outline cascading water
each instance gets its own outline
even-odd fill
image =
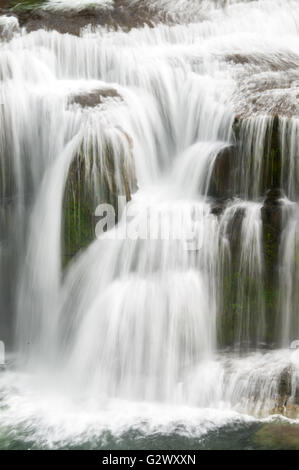
[[[299,420],[299,353],[287,350],[291,342],[299,338],[296,285],[298,277],[298,113],[296,101],[299,58],[299,6],[297,0],[221,1],[183,1],[157,0],[152,7],[155,25],[126,31],[86,27],[79,37],[41,29],[29,33],[9,17],[0,17],[0,189],[1,199],[0,282],[1,294],[0,334],[10,344],[15,357],[15,368],[0,374],[0,391],[4,406],[0,410],[5,428],[19,425],[23,440],[28,428],[38,446],[61,446],[89,441],[108,432],[118,436],[133,428],[144,432],[179,433],[198,436],[230,422],[248,423],[280,413]],[[110,203],[117,211],[117,223],[96,238],[101,205]],[[67,0],[50,0],[41,6],[49,12],[69,8]],[[82,9],[90,2],[113,11],[114,1],[88,2],[77,0],[71,7]]]

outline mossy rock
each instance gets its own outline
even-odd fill
[[[272,125],[268,127],[266,135],[265,150],[263,165],[263,186],[266,190],[271,188],[274,189],[280,188],[281,181],[282,161],[282,153],[281,148],[282,144],[280,140],[280,134],[279,136],[280,126],[279,117],[275,116],[273,120]]]
[[[92,242],[95,237],[94,233],[95,227],[93,205],[84,188],[83,182],[78,181],[78,185],[76,186],[71,178],[67,182],[64,199],[63,210],[63,265],[66,265],[70,259],[82,249],[87,247]]]
[[[70,167],[65,189],[63,207],[63,224],[62,241],[63,265],[67,264],[79,251],[86,248],[95,238],[95,229],[97,222],[95,214],[96,209],[99,204],[109,204],[114,207],[117,223],[118,217],[118,196],[122,196],[129,201],[133,192],[137,189],[132,149],[134,144],[127,135],[123,134],[121,138],[126,143],[126,148],[122,148],[120,144],[114,147],[109,139],[101,146],[100,150],[94,145],[83,142]],[[128,154],[130,157],[128,163]]]
[[[128,0],[114,0],[114,8],[112,9],[103,7],[100,3],[93,5],[84,5],[79,9],[71,9],[69,8],[62,10],[43,8],[47,0],[0,0],[0,14],[11,14],[17,17],[21,27],[25,26],[28,32],[35,31],[40,29],[55,30],[63,34],[67,34],[80,35],[81,29],[89,25],[94,26],[105,26],[112,30],[122,29],[128,31],[136,27],[141,27],[147,24],[150,28],[158,18],[159,9],[143,1],[131,4]]]
[[[235,214],[227,228],[227,233],[229,238],[231,257],[230,259],[227,258],[223,268],[221,282],[222,289],[221,296],[220,314],[217,317],[218,344],[222,347],[232,346],[235,342],[238,317],[240,310],[240,306],[237,302],[238,280],[239,282],[238,262],[240,250],[240,236],[242,223],[244,215],[244,210],[240,209]]]
[[[263,274],[263,285],[255,279],[250,279],[250,276],[240,272],[240,261],[241,251],[240,236],[244,212],[241,208],[235,215],[227,229],[230,246],[231,258],[229,265],[224,270],[221,284],[223,288],[222,301],[218,318],[218,334],[219,344],[224,347],[233,345],[239,336],[238,330],[241,318],[246,314],[244,308],[250,311],[250,337],[246,341],[250,347],[266,342],[273,346],[277,343],[276,319],[277,321],[278,288],[279,274],[278,270],[279,260],[279,251],[282,229],[282,212],[281,199],[283,195],[281,190],[275,186],[278,182],[278,176],[270,170],[269,185],[261,212],[262,222],[262,245],[264,264],[265,268]],[[266,334],[258,338],[255,333],[258,329],[259,317],[262,308],[265,315],[266,324],[264,330]],[[273,128],[269,133],[270,149],[278,139],[278,120],[273,120]],[[248,301],[241,302],[239,293],[241,288]],[[265,166],[269,165],[269,149],[264,151],[266,160]],[[234,126],[241,126],[240,122],[236,122]],[[279,159],[280,149],[277,153]],[[274,152],[273,147],[270,153]]]
[[[277,450],[299,450],[299,425],[295,425],[287,423],[268,423],[263,426],[257,431],[253,437],[253,441],[255,445],[262,449]]]
[[[255,141],[247,141],[248,132],[257,132],[257,130],[253,131],[251,127],[255,125],[255,121],[236,117],[233,126],[233,133],[235,138],[236,146],[232,177],[235,183],[233,183],[235,194],[241,197],[263,197],[269,189],[279,189],[281,185],[282,169],[282,144],[280,136],[280,128],[281,124],[278,116],[273,117],[269,116],[264,124],[264,140],[258,143],[261,145],[257,147]],[[261,152],[260,159],[256,158],[256,152]],[[256,122],[257,126],[263,124]],[[245,174],[244,168],[247,169]],[[258,167],[256,166],[258,161]]]
[[[230,245],[230,257],[223,267],[221,283],[222,289],[222,300],[220,308],[220,313],[217,318],[218,343],[222,347],[230,347],[238,344],[242,349],[255,347],[264,342],[265,338],[261,326],[260,328],[261,316],[264,311],[264,303],[265,291],[263,283],[259,277],[252,276],[248,270],[240,265],[241,253],[241,242],[242,224],[244,216],[244,209],[240,208],[233,216],[226,230]],[[244,329],[244,320],[250,317],[249,328]]]
[[[2,4],[1,2],[1,7],[4,9],[10,9],[18,11],[27,10],[32,10],[41,6],[46,3],[47,0],[3,0]]]
[[[269,345],[275,343],[275,327],[277,310],[279,286],[279,274],[278,270],[279,264],[279,251],[281,239],[282,228],[282,209],[280,201],[282,194],[280,190],[276,189],[270,189],[267,193],[261,213],[263,226],[263,251],[265,267],[265,293],[264,291],[266,305],[267,337],[266,339]]]

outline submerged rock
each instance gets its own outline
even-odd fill
[[[299,450],[299,425],[292,424],[286,423],[268,423],[261,427],[254,436],[253,439],[255,445],[264,449],[268,449],[277,450],[281,449],[286,450]]]

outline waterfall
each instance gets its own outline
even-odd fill
[[[297,281],[299,221],[298,204],[299,169],[297,164],[299,128],[296,98],[298,90],[299,4],[295,0],[218,1],[156,0],[152,6],[153,25],[126,30],[87,25],[77,36],[44,29],[28,31],[9,16],[0,16],[0,291],[0,339],[4,339],[16,356],[15,370],[6,382],[17,384],[18,370],[32,378],[36,391],[31,395],[30,380],[21,379],[25,399],[32,403],[33,414],[47,413],[43,400],[35,396],[49,395],[77,405],[108,414],[126,402],[128,409],[145,405],[175,409],[215,410],[212,420],[222,422],[224,409],[231,419],[261,419],[277,413],[299,420],[299,377],[297,352],[288,350],[291,342],[299,338]],[[68,0],[50,0],[42,4],[43,15],[68,12]],[[88,5],[113,12],[115,1],[76,1],[71,5],[80,12]],[[111,209],[116,218],[97,233]],[[10,423],[11,415],[8,410],[5,419]],[[0,391],[6,386],[1,376]]]
[[[290,340],[295,340],[298,331],[297,298],[297,294],[296,285],[298,277],[298,260],[297,256],[298,236],[298,208],[296,203],[285,200],[283,210],[283,228],[280,251],[280,284],[278,315],[278,327],[281,332],[281,341],[284,346],[288,345]],[[283,319],[279,313],[283,305],[284,311]]]
[[[225,296],[222,315],[225,314],[224,322],[227,322],[226,316],[235,318],[230,319],[231,323],[222,326],[225,330],[229,326],[233,341],[236,348],[250,346],[252,342],[261,345],[265,340],[266,319],[265,315],[264,282],[264,257],[262,247],[262,221],[261,214],[262,204],[257,202],[248,202],[236,200],[226,208],[221,218],[221,226],[230,247],[230,257],[229,270],[224,270],[223,280]],[[225,312],[226,308],[230,310]]]

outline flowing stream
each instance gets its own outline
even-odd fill
[[[160,446],[201,446],[206,436],[220,429],[252,429],[264,420],[299,421],[299,352],[290,348],[291,342],[299,339],[298,283],[299,279],[299,162],[299,2],[295,0],[178,0],[154,0],[151,7],[156,14],[153,25],[126,30],[86,26],[78,36],[40,29],[29,32],[13,16],[0,16],[0,338],[6,341],[10,366],[0,373],[0,447],[66,448],[120,446]],[[88,3],[113,11],[114,0],[50,0],[40,6],[47,12],[85,8]],[[96,236],[102,203],[115,205],[119,196],[124,203],[115,224]],[[91,216],[86,223],[84,203],[88,201]],[[91,230],[91,239],[83,243],[82,236]],[[76,237],[81,240],[73,250],[71,243]],[[159,445],[152,436],[160,436]]]

